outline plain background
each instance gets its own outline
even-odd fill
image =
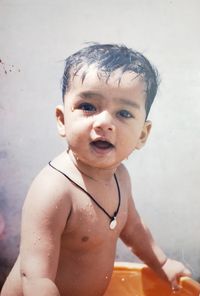
[[[159,69],[161,82],[158,94],[149,117],[154,124],[149,140],[144,149],[136,153],[126,162],[133,182],[133,191],[137,208],[158,242],[169,256],[182,261],[191,269],[195,278],[200,277],[200,220],[199,216],[200,206],[200,62],[199,54],[200,50],[200,0],[83,0],[0,0],[0,101],[1,123],[0,167],[1,173],[0,212],[6,223],[0,242],[0,271],[1,277],[5,276],[17,254],[18,249],[21,207],[30,183],[41,168],[51,159],[65,148],[65,143],[57,135],[54,113],[55,106],[61,102],[61,91],[60,82],[64,65],[64,58],[84,46],[86,42],[121,43],[140,51]],[[127,248],[119,242],[116,259],[127,261],[136,260]]]

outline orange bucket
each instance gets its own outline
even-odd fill
[[[200,296],[200,284],[190,278],[186,277],[182,277],[179,282],[180,288],[178,291],[173,291],[168,283],[161,279],[151,270],[146,266],[142,264],[123,262],[116,262],[114,268],[113,274],[108,288],[104,296]]]

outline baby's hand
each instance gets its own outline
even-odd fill
[[[190,277],[191,275],[191,273],[181,262],[168,258],[162,267],[162,269],[169,282],[171,283],[173,291],[174,290],[176,290],[180,288],[178,284],[178,281],[181,276],[186,276]]]

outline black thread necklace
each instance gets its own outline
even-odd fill
[[[71,182],[81,190],[87,195],[88,195],[95,204],[108,216],[110,220],[110,224],[109,226],[111,230],[115,229],[116,225],[117,227],[117,222],[116,218],[120,208],[121,200],[121,196],[119,184],[117,178],[115,174],[114,175],[115,180],[117,187],[118,193],[118,197],[119,199],[117,208],[112,217],[98,202],[97,202],[93,196],[82,187],[73,180],[67,175],[63,172],[58,169],[51,164],[51,160],[49,163],[49,164],[51,167],[60,173],[64,176]]]

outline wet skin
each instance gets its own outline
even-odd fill
[[[98,203],[112,216],[118,206],[118,193],[114,176],[115,172],[119,183],[121,194],[121,204],[117,219],[117,226],[113,231],[109,227],[110,221],[103,211],[83,192],[75,186],[63,176],[48,166],[44,168],[36,178],[31,186],[23,208],[20,255],[5,285],[2,296],[23,296],[22,285],[28,296],[40,289],[41,279],[49,279],[50,283],[47,288],[51,290],[48,295],[61,295],[80,295],[94,296],[103,295],[111,277],[115,255],[117,238],[121,237],[126,243],[130,230],[128,224],[131,220],[134,229],[134,224],[140,220],[133,203],[130,182],[128,174],[121,162],[131,154],[135,149],[139,149],[144,145],[150,130],[151,124],[145,121],[145,102],[146,94],[144,81],[133,73],[126,73],[121,76],[120,72],[113,73],[108,81],[99,78],[95,69],[90,69],[83,83],[80,73],[75,77],[68,92],[66,93],[64,106],[58,106],[56,112],[59,134],[67,140],[70,150],[68,154],[64,152],[52,161],[53,165],[66,174],[94,196]],[[35,291],[31,285],[32,280],[35,284]]]
[[[55,184],[54,178],[58,182],[59,186],[67,187],[64,196],[71,200],[73,204],[72,209],[72,213],[68,216],[68,220],[62,232],[62,236],[58,264],[55,278],[55,282],[59,290],[61,295],[103,295],[111,276],[114,261],[115,257],[116,243],[122,229],[126,221],[128,202],[125,190],[121,188],[122,203],[117,218],[118,225],[115,230],[110,230],[109,225],[110,222],[107,216],[82,192],[62,176],[55,172],[50,167],[46,167],[38,177],[43,179],[43,175]],[[101,204],[106,208],[108,212],[113,213],[117,206],[118,200],[116,187],[113,180],[111,190],[109,185],[98,187],[99,194],[96,193],[96,198],[100,204],[103,195],[104,202]],[[19,269],[19,259],[9,277],[7,284],[7,295],[23,296]],[[78,181],[90,192],[96,192],[97,184],[93,184],[83,179]],[[40,246],[40,234],[38,230],[37,237],[32,242],[35,248]],[[124,169],[120,168],[117,173],[119,184],[123,182],[123,176],[121,176]],[[58,157],[54,163],[60,162],[61,157]],[[35,258],[35,264],[42,264]],[[54,261],[55,258],[49,258],[47,254],[48,260]],[[66,201],[59,201],[64,206]],[[67,212],[66,208],[59,213]],[[59,202],[55,201],[55,207]],[[71,175],[75,174],[72,170]]]

